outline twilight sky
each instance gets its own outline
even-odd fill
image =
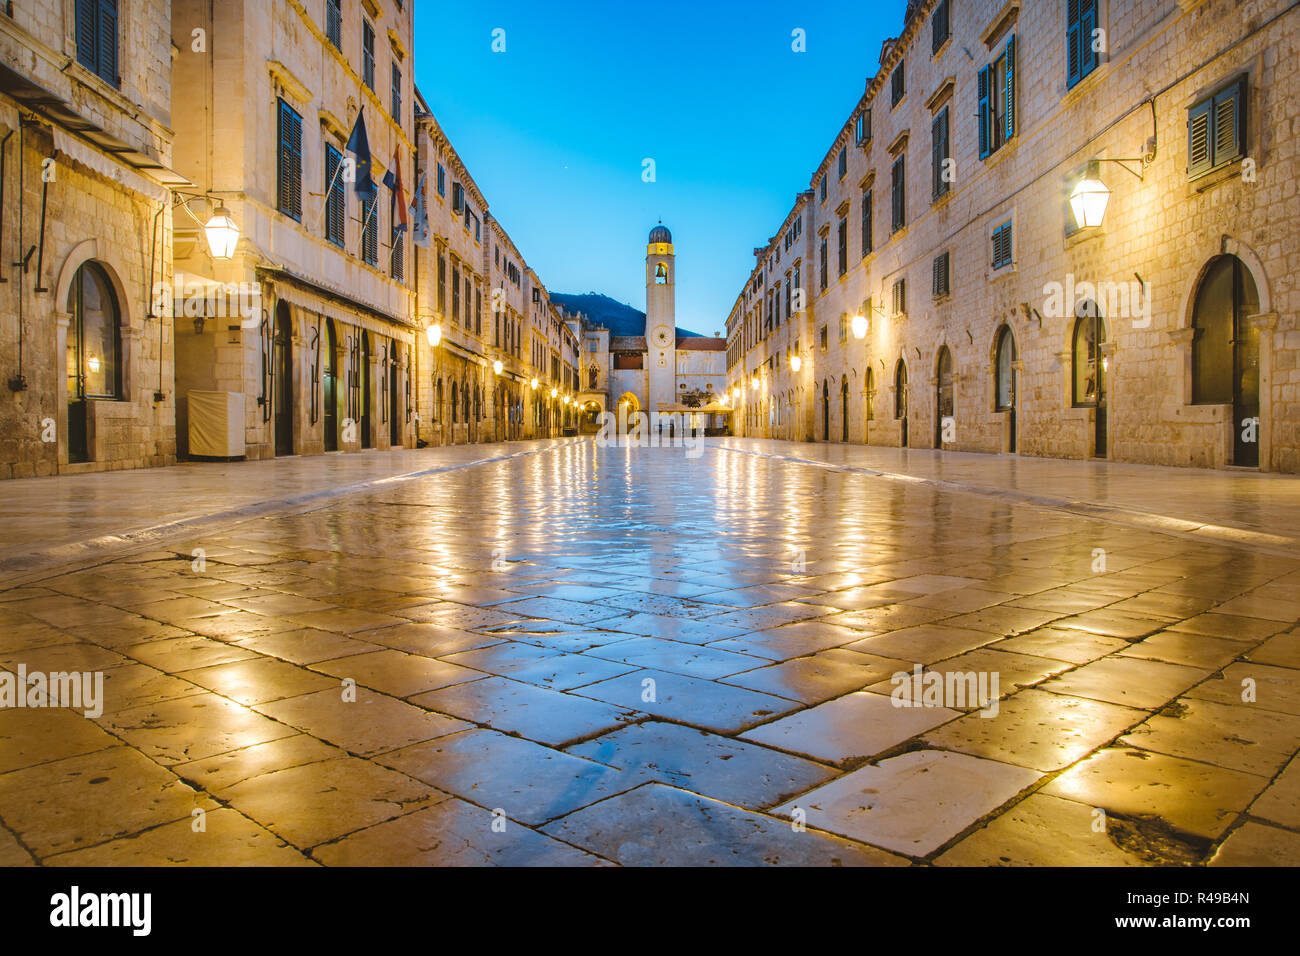
[[[775,231],[877,69],[881,42],[901,31],[904,0],[813,0],[803,3],[746,0],[540,2],[528,0],[415,0],[416,82],[499,219],[549,290],[574,293],[598,291],[643,310],[645,237],[660,218],[673,231],[678,261],[677,325],[706,334],[723,333],[728,312],[753,266],[752,250]],[[792,52],[792,30],[805,30],[807,52]],[[493,30],[504,29],[505,53],[493,53]],[[656,182],[643,182],[643,160],[654,159]]]

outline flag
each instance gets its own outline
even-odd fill
[[[430,233],[427,210],[425,199],[425,174],[421,173],[410,207],[414,244],[423,248],[429,248]]]
[[[402,176],[400,150],[395,150],[394,157],[394,168],[386,172],[383,180],[384,184],[392,193],[390,201],[390,217],[396,234],[402,234],[409,228],[409,224],[404,187]]]
[[[377,188],[371,176],[371,155],[364,120],[364,106],[359,112],[345,149],[355,157],[355,172],[354,191],[359,198],[367,203],[377,198]]]

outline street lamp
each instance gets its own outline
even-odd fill
[[[442,337],[442,333],[440,325],[435,323],[430,325],[426,330],[427,339],[431,347],[437,347]]]
[[[220,260],[228,260],[233,258],[239,237],[239,228],[224,205],[219,205],[204,227],[212,258]]]
[[[530,383],[530,388],[533,390],[537,390],[539,386],[539,380],[534,377]]]
[[[797,373],[800,371],[802,364],[802,358],[797,354],[790,357],[789,362],[790,367],[793,372]]]
[[[499,360],[494,360],[493,366],[494,374],[500,375],[503,370],[503,363]]]
[[[1108,187],[1097,177],[1094,167],[1075,187],[1068,199],[1077,224],[1081,228],[1093,228],[1101,226],[1107,209],[1111,193]]]
[[[558,389],[553,387],[550,393],[550,397],[553,399],[557,398],[558,394]]]
[[[859,313],[852,318],[851,325],[853,334],[856,339],[861,340],[865,338],[868,330],[868,321],[865,315]]]

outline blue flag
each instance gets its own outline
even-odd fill
[[[378,189],[372,178],[371,171],[371,155],[364,120],[364,106],[359,112],[345,149],[354,156],[356,169],[354,187],[355,194],[362,200],[368,202],[377,198]]]

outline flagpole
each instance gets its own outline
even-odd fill
[[[361,235],[361,241],[364,245],[364,235],[372,217],[373,217],[377,207],[377,196],[371,203],[372,208],[362,224]],[[365,250],[359,250],[363,252]]]
[[[342,171],[346,161],[344,157],[340,156],[340,160],[338,164],[334,175],[326,189],[325,194],[325,199],[320,210],[320,215],[324,215],[329,203],[332,190],[338,179]]]

